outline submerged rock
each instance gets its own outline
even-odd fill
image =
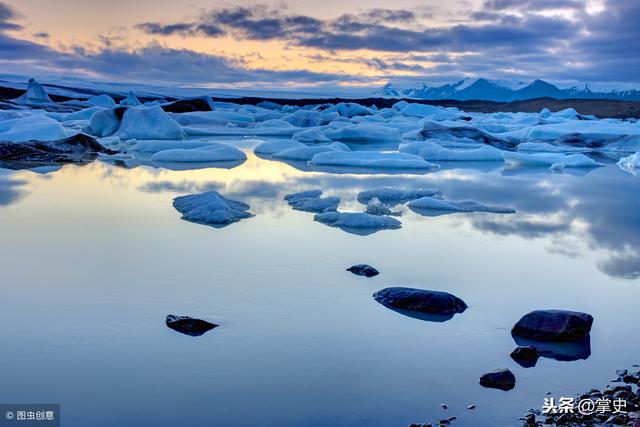
[[[212,329],[218,326],[218,325],[199,319],[195,319],[187,316],[179,316],[171,314],[166,317],[166,325],[170,328],[181,333],[192,336],[200,336]]]
[[[210,191],[204,193],[191,195],[181,196],[174,199],[173,204],[176,210],[183,214],[181,219],[201,224],[209,225],[219,228],[241,220],[255,216],[247,210],[251,207],[243,202],[225,198],[216,191]]]
[[[524,367],[531,367],[535,366],[540,355],[536,348],[532,346],[518,346],[509,356],[520,365]]]
[[[481,376],[479,382],[483,387],[492,388],[498,389],[506,391],[510,390],[514,388],[516,380],[514,374],[508,369],[498,369],[491,372],[485,374]]]
[[[374,299],[381,304],[387,307],[396,309],[423,312],[427,313],[448,315],[464,312],[467,308],[466,303],[459,298],[447,292],[400,287],[391,287],[380,290],[373,295]]]
[[[537,310],[529,313],[522,317],[512,329],[513,334],[529,339],[541,341],[571,341],[583,338],[589,334],[593,321],[593,317],[589,314],[578,312],[562,310]]]
[[[347,271],[349,271],[356,275],[368,277],[372,277],[378,275],[379,271],[367,264],[360,264],[347,268]]]

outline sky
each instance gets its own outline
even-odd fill
[[[288,1],[146,0],[0,0],[0,73],[38,76],[69,76],[104,81],[135,82],[203,87],[268,88],[291,87],[377,87],[389,82],[440,84],[467,77],[483,77],[496,80],[527,81],[539,78],[562,85],[590,83],[591,87],[640,87],[640,0],[408,0],[294,0]]]

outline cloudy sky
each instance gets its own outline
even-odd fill
[[[172,0],[0,0],[0,72],[27,75],[70,75],[102,80],[184,84],[194,86],[240,87],[268,87],[377,86],[391,80],[439,83],[465,77],[518,80],[544,79],[557,83],[590,83],[594,85],[640,85],[640,0],[634,0],[398,0],[296,0],[250,2],[246,1],[190,0],[183,2]]]

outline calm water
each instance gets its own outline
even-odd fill
[[[561,397],[606,384],[616,370],[640,362],[637,322],[640,281],[631,278],[640,271],[640,180],[612,165],[582,174],[553,174],[546,170],[504,171],[501,165],[447,169],[424,175],[383,175],[304,172],[284,163],[258,159],[249,153],[249,160],[238,168],[177,171],[144,167],[129,169],[102,163],[44,171],[0,171],[0,214],[3,317],[0,402],[61,402],[64,426],[143,426],[394,427],[456,415],[458,426],[513,426],[529,407],[540,407],[547,391]],[[363,210],[355,199],[357,192],[383,185],[439,188],[451,200],[467,199],[516,208],[517,215],[461,214],[427,217],[403,208],[402,229],[383,231],[363,237],[313,222],[313,214],[294,211],[281,199],[287,193],[316,188],[343,198],[342,210]],[[569,362],[541,358],[536,368],[522,369],[508,357],[515,345],[509,330],[524,313],[537,308],[566,308],[589,312],[595,317],[588,359]],[[406,317],[374,302],[371,294],[393,284],[449,291],[466,300],[470,309],[443,324]],[[220,229],[184,222],[170,204],[174,196],[211,189],[249,203],[256,217]],[[222,325],[197,339],[174,332],[163,324],[168,313],[193,315]],[[517,387],[508,393],[478,386],[479,375],[500,367],[509,367],[517,376]],[[382,274],[370,280],[352,275],[344,268],[362,261],[376,266]]]

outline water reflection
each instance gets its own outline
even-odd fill
[[[541,357],[549,358],[559,361],[572,361],[588,359],[591,355],[591,339],[589,335],[581,339],[568,342],[545,342],[532,340],[521,337],[515,334],[511,334],[515,342],[518,346],[530,346],[537,349]]]

